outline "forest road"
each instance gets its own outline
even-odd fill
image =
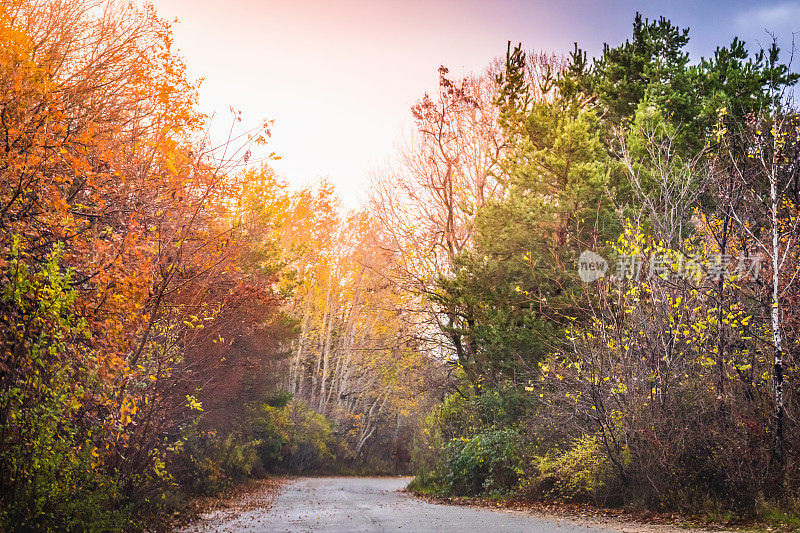
[[[228,509],[213,511],[182,531],[187,532],[387,532],[474,532],[491,533],[514,532],[533,532],[594,533],[611,530],[552,519],[542,519],[519,512],[434,504],[423,501],[400,491],[411,481],[409,477],[379,478],[328,477],[324,478],[303,478],[291,480],[283,486],[268,508],[257,505],[235,505]]]

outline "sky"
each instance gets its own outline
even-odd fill
[[[483,71],[492,58],[505,54],[507,41],[521,42],[526,49],[569,53],[575,41],[592,56],[600,53],[604,42],[615,46],[629,37],[636,10],[650,18],[665,16],[678,26],[691,28],[688,50],[694,60],[713,54],[715,46],[728,44],[737,35],[753,48],[770,44],[769,29],[786,49],[791,48],[793,32],[800,32],[800,1],[734,1],[712,0],[631,1],[407,0],[265,0],[154,0],[157,11],[163,18],[179,20],[174,26],[175,45],[184,57],[191,77],[204,79],[200,89],[200,110],[214,115],[212,135],[220,136],[231,123],[230,106],[242,111],[242,124],[256,126],[264,120],[274,120],[269,148],[282,158],[272,163],[281,176],[296,187],[315,184],[323,177],[333,184],[347,207],[356,207],[365,200],[370,174],[391,160],[398,143],[413,126],[410,108],[425,92],[435,91],[439,65],[446,65],[454,76]]]

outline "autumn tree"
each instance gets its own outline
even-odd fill
[[[239,165],[248,158],[244,149],[221,156],[202,134],[203,116],[195,110],[196,86],[187,79],[182,60],[173,52],[170,28],[151,8],[139,9],[114,2],[6,2],[0,11],[2,116],[3,151],[0,178],[0,260],[3,284],[0,374],[0,457],[4,523],[28,527],[69,527],[69,520],[106,522],[109,529],[126,527],[115,523],[136,506],[164,493],[171,480],[164,466],[178,426],[202,405],[196,397],[220,363],[204,361],[210,354],[201,349],[215,334],[228,339],[228,350],[218,350],[212,357],[230,356],[242,373],[245,344],[231,348],[231,340],[261,336],[262,355],[277,350],[286,329],[276,321],[281,298],[272,289],[280,267],[271,265],[255,276],[243,257],[268,244],[270,237],[257,241],[243,232],[243,215],[234,209],[244,187]],[[249,316],[246,322],[231,319],[236,312]],[[69,493],[78,484],[83,492]],[[264,136],[254,130],[252,140]]]

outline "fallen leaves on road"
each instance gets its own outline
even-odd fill
[[[174,523],[173,527],[185,526],[202,519],[203,515],[215,512],[233,516],[245,511],[256,509],[269,509],[281,488],[290,478],[284,477],[270,477],[262,479],[255,479],[236,485],[229,490],[217,496],[209,497],[195,497],[187,504],[186,509]]]
[[[729,531],[733,525],[736,530],[740,527],[748,527],[753,524],[723,524],[707,523],[699,518],[669,513],[659,513],[622,508],[606,508],[589,505],[555,501],[547,502],[531,502],[509,499],[498,500],[475,497],[442,497],[419,494],[407,491],[416,497],[430,503],[485,508],[492,508],[533,515],[544,519],[555,520],[566,520],[582,524],[610,528],[623,532],[636,532],[671,533],[691,529],[696,532],[709,531],[720,532]]]

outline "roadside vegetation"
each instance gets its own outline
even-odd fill
[[[712,57],[692,62],[685,50],[690,34],[664,19],[649,21],[636,16],[630,39],[590,60],[579,47],[566,59],[509,46],[505,60],[490,66],[484,75],[457,81],[442,73],[439,95],[426,96],[415,110],[420,135],[406,156],[426,161],[407,183],[427,192],[444,222],[433,241],[418,244],[398,234],[398,254],[414,257],[423,249],[440,250],[438,269],[416,286],[450,349],[451,389],[428,415],[413,450],[414,490],[429,494],[569,501],[741,518],[759,517],[791,526],[797,521],[797,413],[798,279],[800,117],[791,100],[798,77],[784,62],[777,44],[752,54],[739,39],[717,49]],[[585,284],[578,275],[583,250],[607,258],[605,276]],[[430,212],[408,202],[391,208],[434,225]],[[472,148],[478,145],[495,148],[491,158]],[[379,196],[381,209],[392,193]]]
[[[270,167],[270,121],[247,130],[258,119],[233,112],[229,137],[221,143],[210,138],[212,118],[197,112],[197,86],[174,50],[170,26],[151,9],[110,2],[7,0],[0,5],[0,530],[125,530],[164,528],[192,495],[214,495],[247,478],[279,474],[417,474],[412,489],[428,494],[580,502],[720,517],[757,519],[791,528],[800,522],[800,435],[797,390],[800,347],[800,116],[791,98],[798,79],[776,44],[754,54],[738,39],[704,59],[688,58],[688,30],[635,16],[631,38],[591,59],[578,47],[567,57],[514,47],[480,73],[457,80],[442,66],[438,92],[423,96],[411,110],[417,129],[391,165],[375,173],[367,206],[345,213],[329,183],[299,190],[286,185]],[[587,284],[579,275],[584,250],[606,258],[605,275]]]

